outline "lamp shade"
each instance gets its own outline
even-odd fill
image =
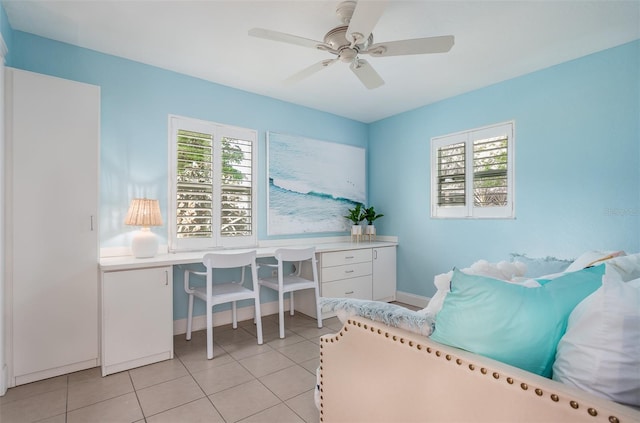
[[[158,200],[155,200],[143,198],[134,198],[131,202],[125,221],[125,225],[130,225],[146,227],[153,226],[160,226],[163,224]]]
[[[136,232],[133,237],[131,247],[132,254],[137,258],[149,258],[156,255],[158,248],[158,240],[155,234],[150,231],[149,226],[162,226],[162,219],[158,200],[154,200],[143,198],[137,198],[132,200],[125,221],[125,225],[141,226],[141,229]]]

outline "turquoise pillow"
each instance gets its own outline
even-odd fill
[[[509,283],[484,276],[469,275],[455,268],[451,283],[451,290],[436,318],[435,329],[431,337],[435,341],[486,356],[546,377],[551,377],[553,363],[558,342],[565,332],[569,315],[576,305],[601,286],[605,265],[600,265],[575,272],[567,273],[539,287],[531,288]]]

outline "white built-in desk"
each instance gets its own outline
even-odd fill
[[[316,247],[321,297],[348,297],[373,300],[392,301],[396,298],[396,241],[327,242],[304,243],[300,241],[292,244],[281,243],[249,249],[231,249],[160,254],[152,258],[139,259],[129,256],[100,258],[101,286],[101,359],[103,376],[109,374],[168,359],[173,358],[173,265],[200,263],[207,252],[228,253],[256,250],[258,258],[273,257],[276,249],[285,247],[303,248],[312,246]],[[312,290],[296,292],[295,309],[316,318],[315,300]]]

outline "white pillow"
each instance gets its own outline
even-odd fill
[[[640,406],[640,278],[625,284],[620,278],[605,274],[602,287],[578,304],[569,317],[567,331],[558,344],[556,359],[553,366],[553,379],[617,402],[633,406]]]
[[[496,263],[490,263],[485,260],[478,260],[467,269],[460,269],[466,274],[492,277],[507,282],[529,287],[537,287],[541,286],[538,282],[532,279],[520,279],[526,273],[526,266],[522,263],[512,263],[504,261]],[[418,312],[428,314],[435,316],[441,309],[444,303],[445,298],[450,291],[450,287],[453,271],[434,276],[434,284],[437,290],[436,293],[430,300],[426,307]]]
[[[589,251],[584,253],[566,268],[565,272],[571,272],[580,270],[592,265],[599,264],[604,261],[617,257],[626,255],[625,251]]]
[[[605,261],[606,273],[608,275],[614,272],[625,282],[640,278],[640,253],[628,255],[618,257]]]

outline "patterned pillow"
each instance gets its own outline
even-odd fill
[[[345,323],[349,317],[355,316],[359,316],[383,323],[389,326],[401,328],[424,336],[430,335],[433,328],[434,316],[430,314],[419,313],[398,305],[384,302],[346,298],[332,298],[322,297],[320,300],[323,312],[335,312],[341,322]]]

